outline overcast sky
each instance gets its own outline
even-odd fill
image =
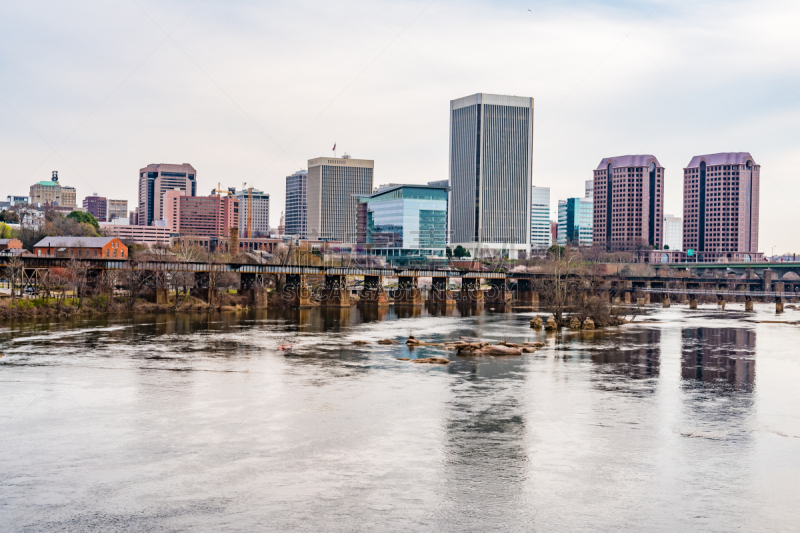
[[[191,163],[197,169],[200,194],[207,194],[217,185],[241,187],[244,181],[271,194],[271,224],[275,226],[284,207],[285,177],[338,144],[338,153],[375,160],[375,185],[392,182],[420,183],[447,178],[449,100],[480,91],[534,97],[534,184],[552,187],[552,216],[558,199],[583,195],[584,183],[603,157],[637,153],[654,154],[666,169],[666,213],[682,213],[682,169],[694,155],[726,151],[748,151],[762,167],[760,250],[767,252],[800,252],[800,240],[794,226],[800,203],[798,111],[800,107],[800,1],[508,1],[236,2],[215,0],[15,1],[0,2],[0,196],[28,193],[30,185],[58,170],[62,183],[77,187],[79,202],[90,193],[137,202],[137,170],[149,163]]]

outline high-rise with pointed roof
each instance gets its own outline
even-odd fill
[[[654,155],[643,154],[604,158],[594,171],[593,196],[593,244],[602,246],[608,251],[637,250],[650,248],[661,249],[663,244],[663,216],[664,170]]]
[[[692,250],[692,256],[701,261],[714,261],[722,259],[749,261],[758,250],[760,167],[748,152],[722,153],[694,156],[684,171],[683,251]]]

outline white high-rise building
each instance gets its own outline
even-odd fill
[[[453,247],[460,245],[470,251],[474,258],[486,251],[495,251],[512,258],[518,257],[519,252],[528,252],[530,248],[531,224],[533,98],[480,93],[450,101],[450,151],[449,158],[451,201],[449,213]]]
[[[348,243],[355,243],[357,239],[356,229],[357,209],[358,201],[355,195],[368,195],[372,193],[373,183],[374,161],[350,158],[346,155],[342,158],[320,157],[308,161],[307,184],[307,236],[313,239],[326,239]]]
[[[663,231],[664,239],[664,244],[669,247],[670,250],[682,250],[683,242],[683,221],[682,217],[678,217],[670,214],[664,214],[664,227]]]
[[[236,191],[235,197],[239,202],[239,236],[250,238],[262,236],[269,236],[270,232],[269,219],[269,207],[270,195],[260,190],[253,189],[252,196],[252,214],[250,234],[247,234],[249,204],[250,202],[249,191],[246,189]]]
[[[548,248],[552,245],[552,241],[550,221],[550,187],[532,187],[531,214],[531,250],[543,250]]]

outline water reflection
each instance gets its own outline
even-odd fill
[[[525,511],[510,516],[504,513],[501,505],[492,505],[491,502],[519,501],[524,490],[528,468],[525,389],[526,380],[524,359],[463,358],[448,367],[448,372],[455,377],[449,387],[451,397],[444,422],[446,434],[444,442],[445,449],[444,480],[447,515],[455,521],[460,517],[472,515],[479,508],[486,523],[504,524],[505,530],[515,529],[531,519]]]
[[[706,383],[724,389],[751,391],[755,382],[755,331],[738,328],[694,328],[682,330],[682,348],[681,371],[684,380]]]
[[[598,365],[597,371],[606,374],[615,374],[635,379],[646,379],[659,377],[660,368],[661,334],[660,329],[650,329],[640,331],[624,332],[607,341],[601,332],[590,333],[595,345],[591,352],[591,360]]]

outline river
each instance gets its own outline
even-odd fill
[[[604,331],[547,333],[529,329],[530,313],[375,310],[313,310],[20,322],[0,327],[0,531],[783,531],[796,530],[800,521],[800,330],[800,310],[776,316],[773,305],[761,304],[750,314],[730,308],[653,308],[633,324]],[[435,347],[409,349],[402,343],[410,333],[427,342],[475,336],[492,341],[543,341],[549,344],[535,353],[517,357],[464,358]],[[410,364],[397,357],[449,357],[450,365]],[[389,347],[373,343],[387,337],[402,342]]]

